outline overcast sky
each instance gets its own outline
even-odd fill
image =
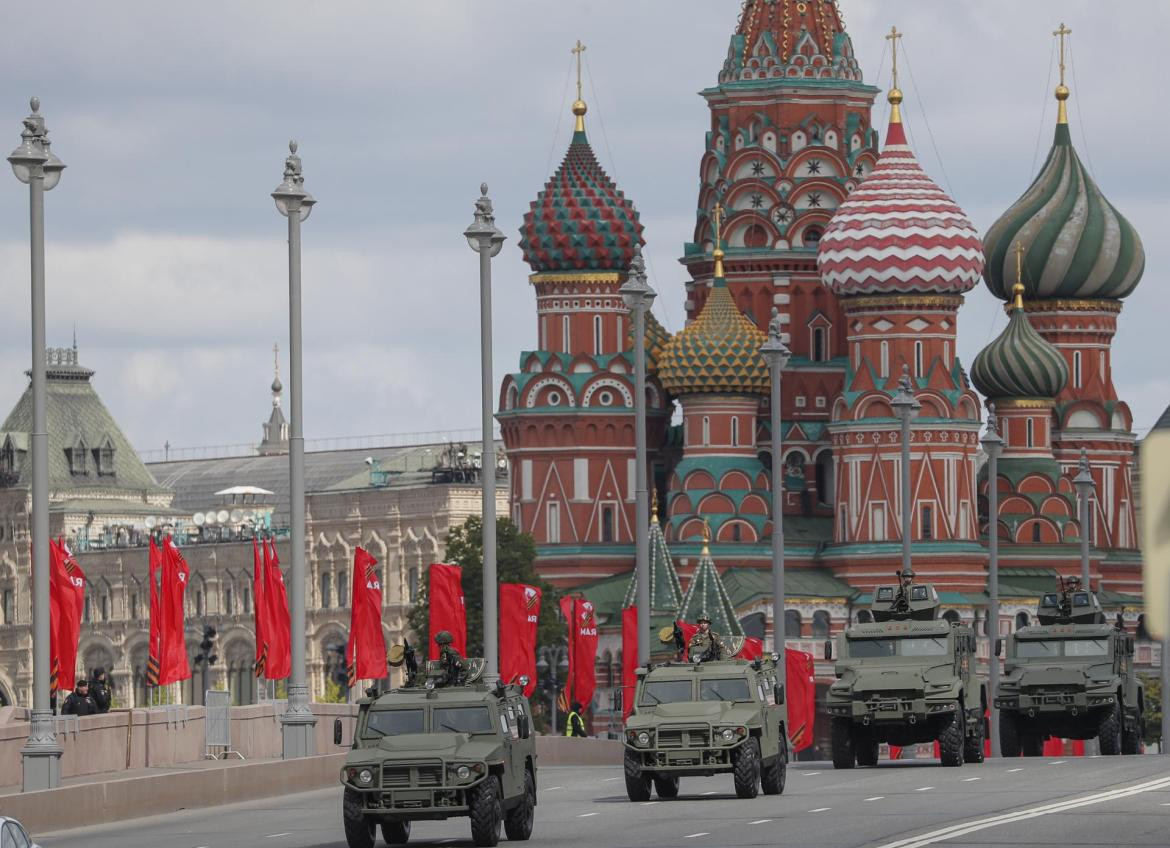
[[[460,233],[470,221],[478,184],[487,179],[507,242],[495,266],[496,385],[536,338],[534,299],[516,241],[522,214],[561,158],[569,138],[569,49],[578,37],[587,44],[588,133],[599,158],[642,213],[658,318],[672,331],[682,326],[685,272],[676,262],[692,232],[708,109],[696,92],[716,82],[741,0],[447,0],[315,3],[208,0],[197,4],[56,2],[36,23],[0,29],[0,137],[15,148],[29,95],[40,95],[56,153],[70,166],[46,201],[49,344],[68,345],[75,324],[83,363],[96,370],[96,388],[138,449],[256,442],[269,411],[272,345],[281,343],[282,374],[287,375],[287,293],[285,223],[271,202],[291,136],[300,141],[307,186],[319,202],[305,228],[305,430],[309,438],[476,427],[479,417],[477,263]],[[1026,189],[1050,144],[1054,120],[1053,31],[1063,19],[1072,28],[1074,141],[1107,196],[1145,239],[1149,264],[1142,284],[1126,302],[1114,348],[1114,382],[1144,432],[1170,401],[1164,341],[1170,305],[1168,279],[1165,75],[1159,71],[1170,37],[1170,3],[1147,0],[1123,5],[1083,0],[840,0],[867,82],[888,87],[884,35],[895,22],[906,35],[906,119],[923,166],[960,202],[982,232]],[[27,382],[28,326],[27,191],[11,175],[0,178],[0,407],[11,408]],[[998,305],[982,286],[971,292],[960,316],[959,351],[966,366],[1005,322]],[[884,98],[874,120],[885,126]]]

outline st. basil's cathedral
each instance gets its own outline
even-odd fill
[[[688,273],[685,328],[672,335],[649,315],[645,338],[650,478],[657,504],[653,529],[655,594],[676,599],[698,573],[719,584],[709,591],[716,630],[761,634],[772,619],[770,463],[783,461],[787,638],[817,641],[864,615],[865,595],[899,568],[902,518],[900,422],[890,404],[905,374],[921,407],[911,426],[913,568],[939,587],[946,617],[985,625],[988,528],[999,534],[1002,634],[1025,623],[1058,574],[1079,574],[1081,533],[1090,534],[1092,582],[1104,604],[1140,631],[1141,558],[1136,528],[1131,411],[1112,386],[1110,350],[1123,300],[1135,290],[1145,268],[1141,239],[1089,176],[1070,140],[1063,69],[1054,144],[1039,175],[982,238],[962,210],[920,166],[902,128],[902,95],[895,78],[884,141],[871,119],[878,88],[866,83],[834,0],[746,0],[716,84],[702,92],[712,117],[699,170],[696,224],[680,261]],[[524,216],[520,242],[535,295],[538,344],[502,382],[498,417],[512,466],[512,519],[537,540],[539,571],[557,586],[582,590],[612,629],[629,599],[634,559],[634,386],[631,323],[619,291],[640,251],[643,231],[633,202],[601,168],[586,136],[586,103],[573,103],[576,127],[566,156]],[[958,309],[981,280],[1008,312],[1007,328],[966,369],[957,356]],[[769,370],[761,351],[770,322],[779,320],[791,357],[783,373],[783,458],[770,456]],[[998,464],[999,515],[987,516],[987,472],[979,442],[985,411],[980,395],[993,407],[1005,445]],[[1073,485],[1083,451],[1094,481],[1090,527],[1081,528]]]

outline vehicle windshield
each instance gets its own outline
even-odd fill
[[[1108,639],[1089,639],[1065,640],[1056,639],[1052,640],[1016,640],[1016,656],[1020,658],[1048,658],[1061,656],[1080,657],[1105,656],[1108,652]]]
[[[368,712],[366,728],[366,735],[379,737],[418,733],[424,732],[424,711],[420,709],[381,709]]]
[[[432,732],[483,733],[492,733],[493,730],[488,710],[485,706],[434,708],[432,714]]]
[[[699,700],[704,701],[751,701],[752,697],[747,680],[743,678],[729,678],[725,679],[711,679],[701,680],[699,686]]]
[[[686,702],[693,700],[692,689],[692,684],[690,680],[668,680],[664,681],[651,681],[644,684],[640,701],[641,705],[654,705],[668,703]]]
[[[911,637],[868,639],[847,639],[849,657],[860,658],[869,658],[899,656],[915,657],[932,656],[944,656],[948,654],[947,638],[943,636],[936,637]]]

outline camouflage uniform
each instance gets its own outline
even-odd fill
[[[705,661],[718,660],[729,654],[729,648],[719,635],[709,629],[705,632],[700,629],[693,634],[688,644],[688,657],[693,660],[697,658]]]
[[[467,665],[460,652],[451,645],[453,638],[450,632],[444,630],[437,633],[435,637],[435,642],[440,647],[438,661],[447,672],[446,684],[455,686],[466,673]]]

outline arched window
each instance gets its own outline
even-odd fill
[[[818,496],[818,502],[823,505],[830,505],[834,502],[835,486],[833,457],[830,450],[825,450],[816,456],[816,484]]]
[[[413,604],[417,602],[419,594],[419,568],[413,565],[408,572],[408,594],[409,602]]]
[[[1025,611],[1021,611],[1016,614],[1015,625],[1017,631],[1030,625],[1030,615]]]
[[[347,573],[345,569],[338,571],[337,582],[337,605],[340,607],[346,607],[349,599],[346,592],[347,582]]]
[[[787,610],[785,613],[785,637],[790,638],[797,639],[801,638],[802,622],[802,618],[800,612],[796,610]]]
[[[733,417],[731,423],[731,443],[733,447],[739,447],[739,417]]]
[[[889,374],[889,343],[886,341],[882,341],[880,347],[880,371],[879,376],[882,378],[888,378]]]
[[[919,341],[915,341],[914,356],[915,360],[914,365],[915,373],[915,377],[922,377],[924,368],[923,365],[923,342]]]
[[[1037,520],[1032,527],[1032,543],[1040,543],[1042,540],[1040,523]]]
[[[942,618],[952,625],[957,625],[960,621],[960,616],[958,612],[954,610],[947,610],[942,614]]]
[[[612,505],[607,505],[602,507],[601,518],[601,542],[610,542],[614,541],[614,509]]]
[[[950,344],[949,340],[943,343],[943,363],[945,368],[949,369],[951,367]]]
[[[830,633],[830,616],[828,612],[824,610],[818,610],[813,613],[812,622],[812,636],[815,638],[827,638]]]
[[[1034,421],[1031,417],[1026,420],[1026,446],[1030,448],[1034,447]]]
[[[704,416],[702,420],[702,445],[707,446],[711,444],[710,427],[710,419],[708,416]]]
[[[854,368],[856,369],[860,367],[861,361],[861,347],[859,342],[855,342],[854,347]]]
[[[562,351],[567,354],[571,351],[570,328],[570,317],[566,315],[562,317]]]
[[[330,608],[332,605],[332,581],[330,572],[323,572],[320,577],[320,585],[321,595],[320,602],[321,608]]]
[[[1082,355],[1080,351],[1074,351],[1073,356],[1073,387],[1080,388],[1082,384]]]
[[[812,343],[813,353],[812,359],[817,362],[821,362],[827,360],[826,351],[826,336],[824,327],[818,327],[813,329]]]
[[[597,356],[604,353],[602,322],[602,316],[598,315],[593,317],[594,352]]]

